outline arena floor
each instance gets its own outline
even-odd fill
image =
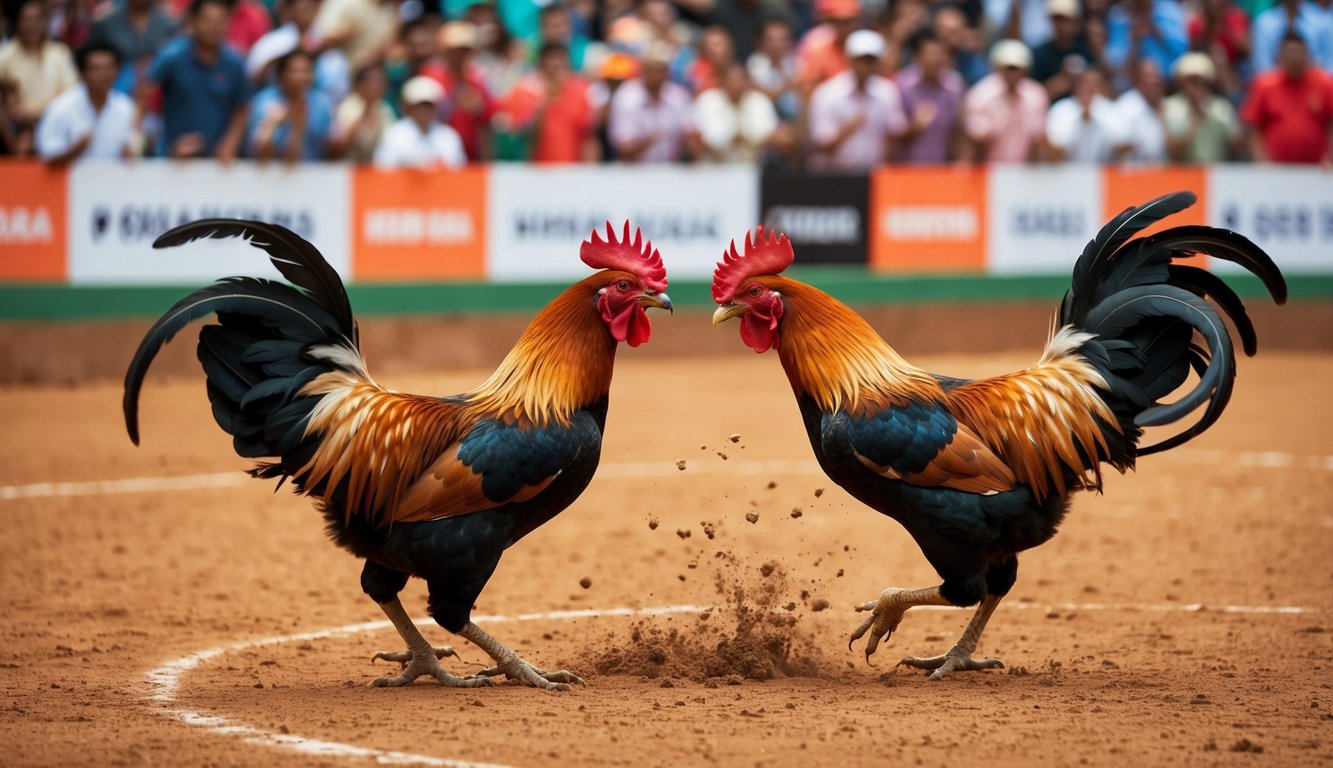
[[[539,666],[577,671],[588,683],[562,695],[515,687],[456,691],[422,681],[406,689],[370,689],[366,683],[395,669],[370,655],[402,644],[358,586],[360,563],[328,543],[308,502],[244,476],[225,436],[213,425],[199,380],[151,378],[144,394],[143,448],[133,449],[122,428],[118,383],[0,389],[0,572],[3,576],[0,733],[9,765],[356,765],[376,762],[436,765],[1036,765],[1333,765],[1333,404],[1333,354],[1269,353],[1242,362],[1236,396],[1222,421],[1202,439],[1108,481],[1105,496],[1082,495],[1057,538],[1022,558],[1019,583],[991,622],[980,652],[1005,659],[1008,670],[959,674],[939,684],[894,664],[901,655],[942,653],[966,624],[967,610],[916,610],[868,665],[845,641],[860,617],[851,609],[889,586],[928,586],[938,580],[901,528],[853,501],[818,473],[775,357],[750,355],[737,343],[734,357],[680,360],[620,353],[601,472],[578,503],[510,551],[477,605],[477,622]],[[919,365],[957,375],[999,373],[1031,362],[1027,355],[913,358]],[[393,388],[444,394],[465,390],[485,375],[470,371],[391,378]],[[448,667],[461,674],[482,667],[484,654],[460,641]],[[403,600],[414,615],[424,614],[424,589],[413,583]],[[426,636],[444,644],[448,634],[429,624]]]

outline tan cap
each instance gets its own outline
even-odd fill
[[[437,81],[429,77],[417,76],[407,80],[402,89],[402,100],[405,105],[424,103],[439,104],[444,98],[444,89]]]
[[[992,67],[997,68],[1011,66],[1026,70],[1030,69],[1032,62],[1031,50],[1021,41],[1014,39],[1004,39],[995,43],[991,50],[989,58]]]
[[[465,21],[451,21],[442,26],[439,37],[441,44],[444,48],[478,48],[479,37],[478,30],[473,23]]]
[[[1080,18],[1081,12],[1079,0],[1047,0],[1046,7],[1048,16],[1057,16],[1075,19]]]
[[[1184,54],[1174,63],[1173,72],[1175,79],[1182,80],[1190,76],[1199,76],[1210,82],[1215,78],[1215,68],[1212,60],[1207,54],[1195,51]]]

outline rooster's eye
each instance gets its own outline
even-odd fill
[[[761,292],[760,286],[752,286],[749,292],[750,296],[754,297],[758,297]]]
[[[620,280],[617,284],[618,289],[622,291],[627,291],[629,288],[629,283],[625,280]]]

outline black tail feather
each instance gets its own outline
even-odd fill
[[[1122,433],[1137,438],[1142,427],[1172,424],[1205,405],[1201,417],[1191,426],[1147,447],[1128,446],[1130,455],[1111,457],[1132,466],[1134,457],[1166,450],[1191,440],[1214,423],[1230,400],[1235,378],[1235,360],[1231,336],[1222,316],[1230,317],[1246,355],[1254,355],[1258,338],[1242,301],[1224,281],[1199,267],[1171,263],[1176,259],[1202,254],[1237,263],[1260,278],[1277,303],[1286,301],[1286,280],[1268,255],[1248,239],[1231,231],[1196,225],[1174,227],[1146,237],[1132,238],[1146,227],[1195,203],[1194,194],[1180,191],[1128,210],[1111,220],[1087,246],[1074,267],[1072,285],[1060,306],[1059,325],[1073,325],[1098,336],[1084,347],[1084,353],[1107,379],[1109,388],[1104,397],[1119,420]],[[1161,401],[1185,383],[1192,369],[1200,380],[1173,403]]]

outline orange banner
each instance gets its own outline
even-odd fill
[[[66,171],[47,168],[36,162],[6,161],[0,164],[0,281],[49,282],[63,282],[67,273],[66,264],[68,185]]]
[[[1164,194],[1179,191],[1192,191],[1200,198],[1194,206],[1144,230],[1142,234],[1152,234],[1168,227],[1205,224],[1208,209],[1206,171],[1205,167],[1163,167],[1147,169],[1107,166],[1103,170],[1105,220],[1109,220],[1127,208],[1140,205]]]
[[[352,276],[354,281],[375,281],[484,278],[485,274],[487,169],[471,167],[456,172],[436,171],[356,169],[353,178],[353,237]]]
[[[985,170],[978,169],[898,167],[879,169],[872,174],[870,202],[870,265],[874,270],[905,272],[982,272],[985,268],[987,182]]]

